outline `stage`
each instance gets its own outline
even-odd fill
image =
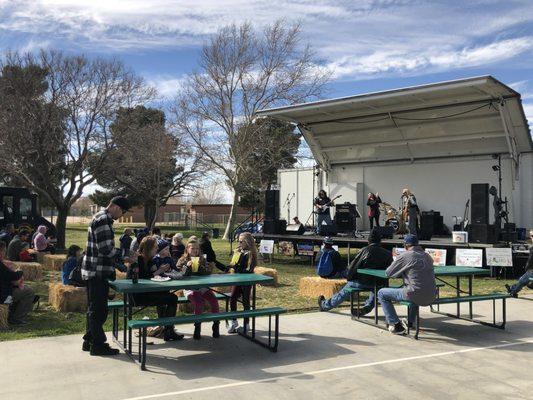
[[[448,265],[455,265],[455,249],[460,248],[485,249],[494,247],[494,244],[476,243],[453,243],[451,237],[435,237],[428,241],[421,240],[419,243],[424,248],[443,249],[447,249],[446,257]],[[270,234],[261,233],[257,233],[253,235],[258,240],[272,240],[276,243],[284,241],[291,242],[295,245],[299,243],[312,243],[319,246],[323,240],[323,236],[315,235]],[[348,256],[350,259],[350,249],[355,248],[361,248],[368,245],[368,232],[359,232],[358,237],[350,236],[332,236],[333,244],[348,249]],[[389,249],[396,247],[403,247],[403,235],[395,235],[393,239],[382,239],[382,246]]]

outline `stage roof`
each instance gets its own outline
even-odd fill
[[[477,77],[314,102],[284,107],[261,110],[258,114],[296,123],[310,147],[316,160],[326,169],[335,164],[369,163],[389,161],[415,161],[420,159],[497,154],[509,154],[518,163],[520,153],[533,151],[533,146],[529,129],[524,113],[519,93],[490,76]]]

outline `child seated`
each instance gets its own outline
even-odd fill
[[[185,252],[182,257],[177,261],[177,269],[189,269],[192,275],[210,275],[211,269],[207,262],[205,257],[201,253],[199,244],[197,240],[189,240],[186,247]],[[186,290],[185,295],[194,307],[194,313],[197,315],[202,314],[205,300],[210,304],[211,313],[219,313],[219,305],[214,293],[210,288],[202,288],[197,290]],[[212,336],[217,339],[220,335],[219,328],[220,321],[215,321],[212,327]],[[201,339],[201,323],[195,323],[195,328],[193,337],[197,340]]]
[[[75,245],[71,245],[68,250],[67,257],[65,261],[62,266],[62,283],[65,285],[76,285],[74,281],[73,283],[70,278],[72,272],[76,267],[80,258],[82,250],[79,246]]]

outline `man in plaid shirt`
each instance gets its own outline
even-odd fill
[[[118,196],[112,199],[106,209],[95,214],[88,229],[88,237],[86,251],[82,265],[82,278],[87,281],[88,308],[87,315],[87,331],[83,338],[84,342],[82,347],[83,351],[90,351],[90,355],[117,355],[119,351],[110,347],[103,329],[108,313],[109,280],[115,280],[115,269],[120,250],[115,248],[113,222],[130,209],[130,202],[126,197]]]

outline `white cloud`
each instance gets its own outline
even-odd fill
[[[177,94],[184,83],[186,76],[176,77],[168,75],[157,75],[155,76],[149,76],[146,80],[148,84],[154,87],[157,91],[160,98],[164,99],[168,99],[173,98]]]

